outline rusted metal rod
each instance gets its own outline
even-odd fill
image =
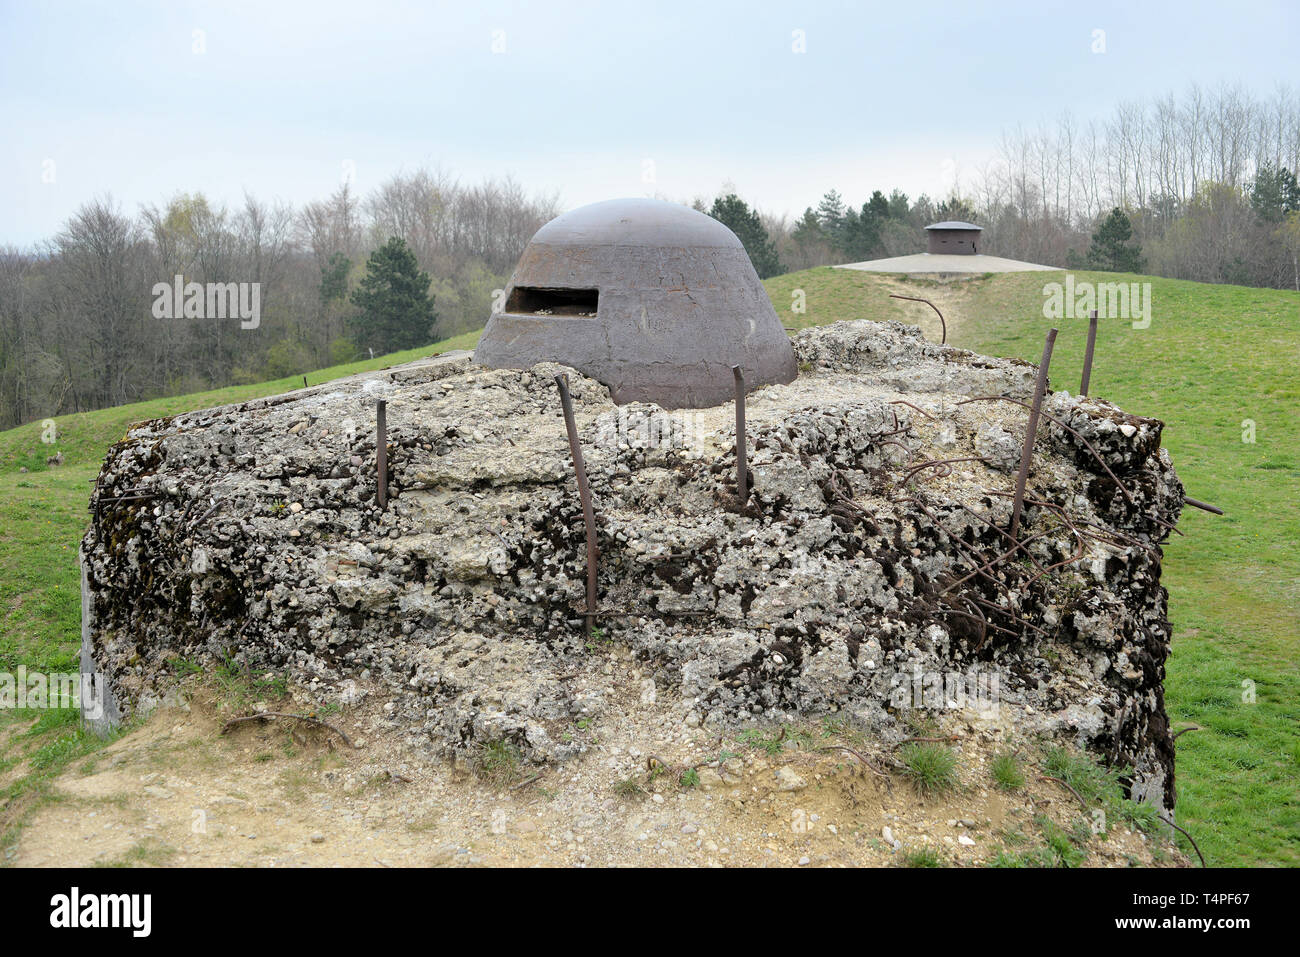
[[[386,400],[377,400],[376,414],[377,418],[377,457],[376,461],[377,477],[377,504],[381,510],[386,509],[388,495],[387,490],[388,481],[387,454],[386,409]]]
[[[1221,515],[1225,514],[1221,508],[1189,497],[1184,496],[1184,503],[1217,515]]]
[[[571,397],[568,386],[567,374],[559,374],[554,377],[559,391],[585,524],[587,555],[586,604],[586,633],[590,636],[597,609],[597,564],[598,554],[594,511],[589,483],[578,435]]]
[[[1089,387],[1091,370],[1093,361],[1098,325],[1096,309],[1090,311],[1089,320],[1089,327],[1080,388],[1080,396],[1087,396]]]
[[[946,344],[946,323],[942,314],[935,304],[929,300],[924,298],[907,296],[895,294],[890,294],[891,298],[920,302],[927,304],[935,311],[940,320],[942,333],[941,344]]]
[[[732,368],[735,385],[736,448],[737,468],[737,492],[739,501],[742,506],[747,502],[749,494],[748,484],[747,451],[745,428],[745,390],[744,377],[741,368],[738,364]]]
[[[1010,529],[1010,535],[1013,540],[1017,538],[1021,513],[1026,485],[1031,464],[1035,440],[1053,347],[1058,330],[1052,327],[1047,335],[1035,382],[1035,389],[1028,422],[1017,480]]]

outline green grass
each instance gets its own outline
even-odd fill
[[[957,784],[957,759],[953,750],[941,744],[925,742],[911,742],[903,746],[898,752],[904,766],[903,772],[922,795],[928,796],[945,794],[954,790]]]
[[[639,796],[646,793],[646,789],[637,778],[634,776],[619,780],[612,786],[615,793],[622,797],[629,798]]]
[[[1069,831],[1044,814],[1038,814],[1033,821],[1035,836],[1029,836],[1018,830],[1002,831],[1003,845],[986,866],[993,868],[1077,868],[1087,860],[1091,840],[1105,838],[1094,835],[1086,822],[1079,818]]]
[[[251,712],[261,702],[275,702],[283,699],[290,693],[286,676],[269,672],[253,673],[250,669],[227,658],[215,668],[212,682],[217,709],[224,714],[239,714]]]
[[[1293,368],[1300,353],[1300,293],[1093,273],[1076,273],[1076,280],[1152,282],[1154,312],[1149,329],[1135,329],[1123,320],[1102,320],[1091,390],[1132,412],[1165,420],[1164,442],[1190,495],[1225,508],[1224,517],[1188,509],[1166,551],[1164,582],[1169,589],[1175,640],[1166,683],[1166,702],[1174,724],[1201,727],[1178,738],[1178,816],[1213,864],[1300,864],[1300,547],[1300,381]],[[80,611],[76,550],[88,519],[86,503],[103,454],[136,421],[298,389],[301,377],[58,417],[59,443],[42,445],[38,421],[0,435],[0,669],[75,670]],[[1006,274],[947,285],[823,267],[765,281],[781,320],[791,328],[857,318],[917,322],[936,341],[939,323],[925,305],[888,299],[895,290],[934,299],[948,319],[950,345],[1037,361],[1049,321],[1042,316],[1043,283],[1062,280],[1062,273]],[[1052,366],[1052,387],[1077,391],[1087,320],[1062,318]],[[445,350],[472,347],[476,333],[422,349],[310,373],[311,384]],[[794,289],[805,290],[807,313],[790,313]],[[779,750],[784,742],[756,735],[750,747]],[[1256,443],[1241,442],[1243,419],[1255,421]],[[47,469],[45,457],[62,450],[66,464]],[[1,723],[32,716],[0,715]]]
[[[475,769],[481,779],[494,786],[498,787],[513,783],[519,778],[521,771],[522,756],[517,745],[505,739],[498,739],[480,744],[475,763]]]
[[[1222,517],[1187,508],[1178,526],[1186,535],[1166,544],[1163,582],[1169,590],[1174,636],[1165,685],[1167,709],[1175,726],[1198,725],[1177,739],[1178,821],[1192,833],[1211,865],[1300,865],[1300,538],[1300,357],[1300,294],[1291,291],[1204,284],[1139,276],[1075,272],[1076,282],[1139,281],[1152,283],[1151,326],[1136,330],[1125,320],[1101,319],[1090,390],[1131,412],[1164,420],[1163,441],[1190,496],[1226,509]],[[784,323],[793,327],[859,318],[916,321],[937,342],[938,323],[926,305],[888,299],[899,283],[936,302],[948,320],[950,345],[1038,362],[1047,328],[1059,328],[1051,369],[1051,387],[1077,393],[1088,320],[1043,318],[1043,283],[1062,280],[1063,273],[1020,273],[944,285],[835,269],[816,269],[769,279],[765,283]],[[806,293],[807,314],[797,317],[788,311],[793,288]],[[1241,441],[1245,419],[1255,421],[1255,444]]]
[[[987,866],[994,868],[1074,868],[1080,866],[1088,856],[1087,846],[1091,836],[1086,826],[1076,828],[1072,831],[1068,831],[1045,815],[1037,815],[1033,821],[1041,842],[1015,851],[1002,847]]]
[[[1045,752],[1042,766],[1045,774],[1058,778],[1076,791],[1090,806],[1107,796],[1113,787],[1119,787],[1115,777],[1088,756],[1063,746],[1050,746]]]
[[[786,728],[782,727],[778,732],[774,733],[768,730],[753,728],[742,730],[737,737],[737,743],[772,756],[780,754],[784,748],[787,740]]]
[[[1003,752],[996,755],[990,765],[990,773],[997,786],[1004,791],[1015,791],[1022,787],[1026,780],[1019,761],[1015,755],[1009,752]]]
[[[900,866],[907,868],[942,868],[947,866],[944,860],[936,851],[926,848],[905,852],[900,859]]]
[[[6,770],[21,760],[27,761],[27,771],[0,789],[0,866],[7,866],[9,854],[16,844],[24,826],[39,810],[66,799],[54,784],[55,778],[77,761],[107,746],[126,730],[105,738],[81,731],[79,711],[72,709],[54,709],[39,711],[25,709],[21,711],[0,711],[0,729],[12,731],[4,755],[0,756],[0,771]],[[30,724],[25,729],[13,729],[13,724]]]
[[[167,845],[155,838],[148,838],[134,845],[117,858],[93,865],[102,868],[160,867],[168,864],[177,853],[176,849]]]

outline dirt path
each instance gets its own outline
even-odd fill
[[[970,306],[976,301],[977,281],[968,279],[945,282],[922,282],[888,274],[879,274],[876,278],[877,284],[885,293],[931,300],[942,314],[947,333],[946,341],[950,346],[965,342],[962,335],[970,319]],[[928,340],[937,343],[942,339],[941,321],[932,308],[921,302],[897,301],[896,305],[902,311],[899,318],[919,326]]]
[[[359,747],[349,750],[329,731],[285,721],[249,722],[220,735],[223,720],[208,703],[164,710],[107,748],[74,763],[55,781],[55,799],[32,814],[6,864],[21,866],[150,865],[183,866],[391,866],[534,865],[870,866],[896,864],[919,851],[932,850],[943,863],[977,865],[1022,842],[1044,815],[1077,832],[1082,815],[1074,797],[1056,785],[1033,778],[1013,795],[993,788],[987,765],[1000,744],[1001,729],[960,725],[955,732],[961,784],[948,798],[923,800],[908,781],[868,771],[847,751],[818,751],[818,737],[798,739],[799,748],[746,746],[677,722],[659,723],[628,698],[618,717],[604,716],[584,757],[534,776],[535,768],[506,768],[496,786],[479,772],[420,757],[394,741],[380,714],[351,712],[333,719]],[[1160,842],[1120,826],[1089,842],[1086,864],[1096,866],[1184,862]],[[679,784],[682,769],[696,763],[698,779]],[[648,774],[657,759],[672,766],[670,773]]]

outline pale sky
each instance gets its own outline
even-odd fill
[[[52,235],[81,202],[109,192],[128,212],[188,190],[234,204],[245,192],[298,204],[329,195],[349,170],[362,194],[398,170],[437,165],[466,183],[512,174],[530,193],[557,193],[563,209],[623,195],[714,196],[726,182],[764,210],[797,215],[833,186],[858,205],[875,189],[946,196],[954,176],[971,176],[993,156],[1003,131],[1052,123],[1066,109],[1081,123],[1106,117],[1120,101],[1226,82],[1265,98],[1281,83],[1300,84],[1300,3],[1282,2],[959,3],[679,2],[424,3],[364,2],[0,2],[0,242],[25,246]],[[1093,53],[1097,30],[1104,31],[1105,53]]]

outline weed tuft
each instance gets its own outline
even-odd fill
[[[997,786],[1003,791],[1015,791],[1024,786],[1026,779],[1018,759],[1014,753],[1008,752],[1002,752],[995,756],[990,767],[990,772]]]
[[[918,792],[925,796],[945,794],[955,789],[958,783],[956,754],[949,748],[941,744],[925,742],[914,742],[904,745],[899,754],[904,766],[904,774],[911,779]]]

